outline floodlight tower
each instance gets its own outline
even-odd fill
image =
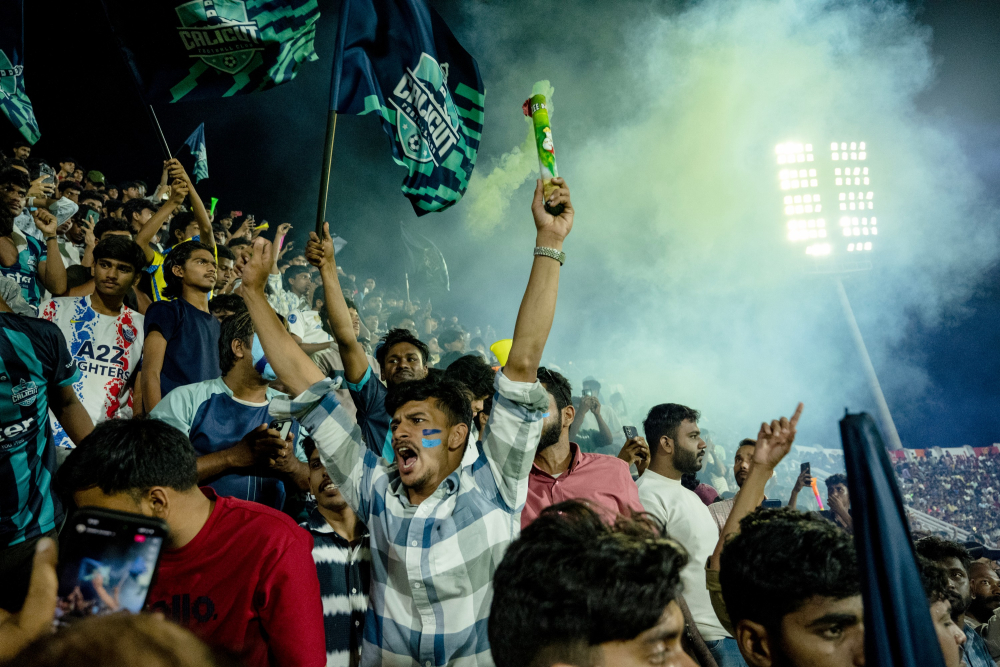
[[[902,449],[901,442],[842,281],[845,274],[871,270],[871,262],[867,258],[877,243],[878,229],[866,142],[831,142],[829,162],[816,159],[811,143],[786,142],[778,145],[775,150],[788,238],[792,243],[805,243],[805,253],[811,261],[807,272],[832,275],[843,310],[877,406],[889,446],[894,449]],[[827,218],[836,219],[836,225],[827,225]]]

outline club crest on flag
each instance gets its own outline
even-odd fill
[[[397,135],[405,156],[411,160],[422,163],[433,162],[435,166],[440,166],[458,143],[460,137],[458,127],[459,121],[458,112],[447,86],[448,63],[441,65],[424,51],[415,69],[407,69],[396,86],[390,100],[397,111]]]
[[[189,57],[201,59],[205,64],[229,74],[236,74],[248,65],[257,51],[263,50],[257,21],[249,20],[244,0],[192,0],[176,7],[176,12],[181,23],[177,33]]]
[[[17,80],[22,74],[23,70],[23,66],[19,65],[15,66],[4,52],[0,49],[0,95],[4,98],[10,98],[14,97],[17,87]]]

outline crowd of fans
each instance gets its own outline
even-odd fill
[[[240,212],[212,214],[179,161],[169,159],[152,194],[141,180],[116,183],[64,156],[51,167],[22,142],[0,164],[0,597],[0,660],[17,665],[147,664],[280,666],[363,665],[549,666],[554,665],[864,665],[861,584],[846,477],[828,474],[824,513],[810,512],[808,463],[833,473],[837,464],[825,454],[790,454],[802,408],[733,443],[716,443],[699,425],[700,411],[674,403],[658,403],[631,432],[622,392],[590,377],[575,391],[559,369],[541,365],[557,302],[563,244],[575,222],[569,190],[560,178],[546,195],[539,181],[531,209],[535,230],[534,259],[508,351],[500,360],[488,349],[497,334],[436,313],[428,300],[386,289],[339,266],[329,229],[295,249],[287,223],[273,227]],[[118,607],[118,585],[103,573],[57,608],[56,541],[68,511],[75,505],[159,518],[170,530],[145,606],[163,616],[98,614]],[[946,665],[993,665],[1000,640],[992,612],[1000,605],[1000,581],[989,561],[974,561],[963,546],[929,537],[917,544],[928,605]],[[908,467],[900,473],[911,486],[947,472],[964,494],[970,473],[990,477],[986,512],[994,510],[993,463],[949,462]],[[53,634],[52,619],[69,608],[86,617]],[[925,495],[917,501],[947,507],[965,497]]]

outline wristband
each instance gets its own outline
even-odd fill
[[[534,249],[534,255],[548,257],[557,260],[561,266],[565,263],[566,256],[565,252],[560,251],[553,248],[536,246]]]

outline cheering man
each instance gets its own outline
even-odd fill
[[[574,212],[564,180],[554,179],[558,186],[546,203],[538,180],[532,207],[537,233],[532,269],[516,323],[508,363],[496,376],[496,396],[483,442],[468,442],[472,413],[468,390],[453,379],[429,379],[405,383],[391,395],[387,408],[392,417],[392,446],[398,463],[391,465],[362,444],[360,427],[350,422],[336,398],[335,385],[296,347],[267,302],[263,291],[271,261],[271,245],[259,238],[243,271],[245,299],[265,352],[280,380],[298,397],[292,401],[273,401],[272,417],[296,416],[316,441],[325,469],[372,535],[372,580],[361,659],[363,665],[493,665],[485,632],[491,600],[493,576],[509,543],[518,534],[521,511],[527,498],[528,476],[550,400],[535,374],[554,318],[564,239],[572,229]],[[332,243],[325,234],[321,271],[332,271]],[[557,217],[548,213],[544,204],[565,206]]]

